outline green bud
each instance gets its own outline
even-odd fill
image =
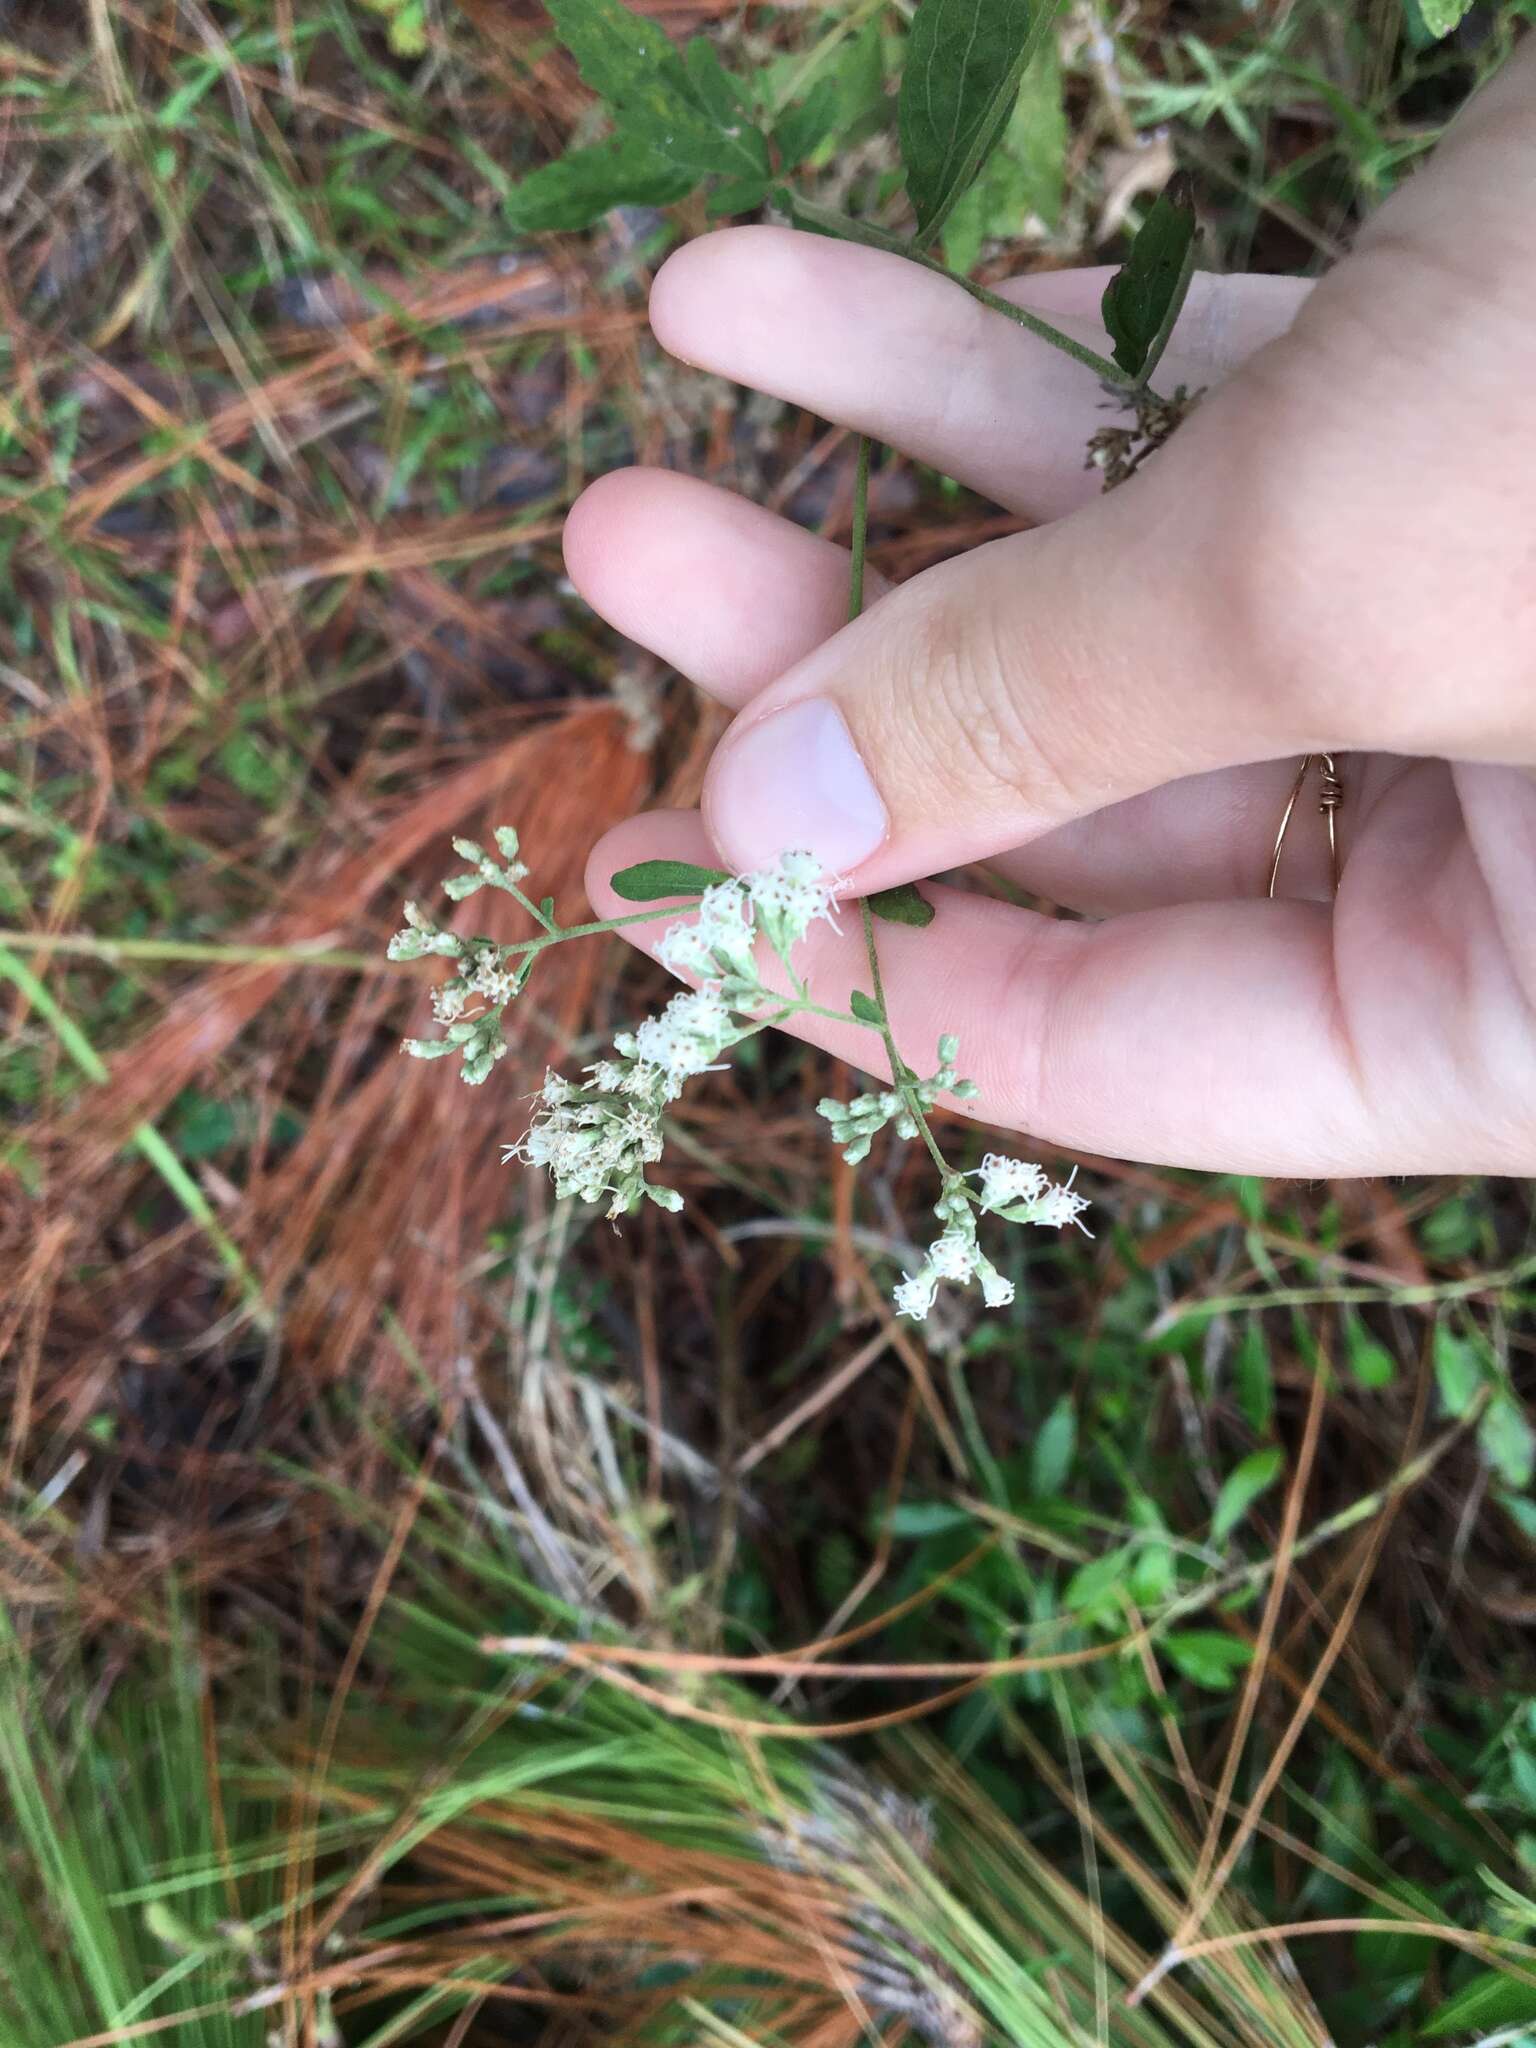
[[[475,893],[485,885],[485,876],[476,872],[446,878],[443,885],[445,893],[454,901],[461,901]]]
[[[402,1043],[401,1049],[404,1054],[420,1059],[436,1059],[448,1056],[457,1048],[447,1039],[426,1040],[407,1038]]]
[[[471,864],[477,865],[484,861],[486,857],[483,849],[473,840],[455,837],[452,842],[453,849],[462,859]]]
[[[516,861],[519,851],[519,838],[515,829],[509,826],[498,826],[494,835],[497,847],[507,862]]]

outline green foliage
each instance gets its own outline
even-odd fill
[[[503,210],[510,225],[525,233],[580,230],[617,205],[660,206],[682,199],[695,188],[694,172],[668,163],[644,140],[622,133],[586,147],[575,148],[525,177],[506,198]]]
[[[1249,1644],[1213,1629],[1167,1633],[1159,1639],[1159,1648],[1185,1678],[1205,1689],[1220,1692],[1229,1691],[1239,1673],[1253,1660]]]
[[[934,241],[1007,128],[1025,69],[1054,22],[1055,0],[920,0],[909,38],[898,101],[898,128],[908,192],[916,217],[920,245]]]
[[[365,6],[386,18],[390,48],[399,56],[414,57],[423,55],[428,47],[427,26],[424,0],[362,0]]]
[[[660,24],[635,15],[618,0],[549,0],[549,13],[586,82],[607,104],[619,132],[608,143],[575,150],[527,178],[506,199],[507,216],[521,229],[581,228],[621,202],[660,204],[681,198],[701,183],[718,180],[717,211],[746,211],[762,203],[771,179],[768,141],[755,121],[744,86],[726,72],[712,43],[696,36],[679,53]]]
[[[1127,261],[1106,286],[1102,302],[1102,317],[1113,342],[1115,362],[1134,379],[1149,377],[1180,311],[1193,267],[1198,221],[1192,206],[1172,188],[1159,195],[1136,233]]]
[[[1255,1450],[1240,1463],[1222,1484],[1212,1518],[1211,1541],[1218,1548],[1224,1545],[1260,1496],[1279,1478],[1284,1466],[1284,1454],[1277,1445]]]
[[[983,165],[975,181],[954,207],[941,235],[945,261],[951,269],[963,275],[973,269],[987,241],[1012,241],[1033,216],[1049,230],[1058,226],[1063,208],[1068,135],[1061,62],[1056,37],[1047,35],[1025,72],[1022,87],[998,146]]]
[[[1472,10],[1475,0],[1417,0],[1419,14],[1425,29],[1432,38],[1439,39],[1450,35]]]
[[[610,879],[615,893],[627,902],[646,902],[665,898],[696,896],[712,885],[731,879],[725,871],[671,859],[655,859],[635,864],[617,872]]]
[[[915,885],[908,883],[875,893],[868,899],[871,910],[875,916],[886,921],[923,929],[931,923],[937,913]]]

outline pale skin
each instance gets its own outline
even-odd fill
[[[774,228],[722,230],[681,249],[656,278],[651,323],[673,355],[890,443],[1040,523],[888,589],[872,577],[866,615],[847,626],[844,551],[697,479],[637,469],[603,478],[573,508],[565,545],[572,579],[595,609],[736,712],[707,776],[703,810],[630,819],[595,848],[587,882],[599,916],[623,913],[610,874],[661,853],[745,870],[807,844],[859,894],[975,864],[1086,916],[1066,921],[943,884],[924,884],[940,915],[927,931],[881,926],[881,955],[896,1042],[920,1070],[948,1030],[982,1091],[968,1112],[1056,1147],[1208,1169],[1303,1176],[1417,1172],[1536,1173],[1536,41],[1466,108],[1429,167],[1403,186],[1324,281],[1199,277],[1156,383],[1208,387],[1204,403],[1133,480],[1106,497],[1082,466],[1086,438],[1110,418],[1092,374],[902,258]],[[1273,904],[1264,898],[1269,853],[1299,755],[1327,748],[1341,758],[1343,884],[1329,904],[1325,831],[1312,799],[1297,807]],[[1021,278],[1009,294],[1100,349],[1102,270]],[[809,984],[838,1005],[868,978],[856,916],[806,942]],[[800,1035],[867,1067],[871,1034],[804,1018]]]

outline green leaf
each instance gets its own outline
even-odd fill
[[[1015,240],[1032,215],[1052,229],[1058,224],[1063,203],[1068,135],[1063,98],[1060,56],[1054,37],[1046,37],[1036,60],[1030,64],[1000,145],[952,211],[943,233],[944,258],[950,269],[964,276],[973,270],[988,240]]]
[[[1067,1582],[1062,1595],[1063,1606],[1068,1612],[1086,1616],[1112,1616],[1119,1613],[1122,1607],[1121,1591],[1132,1567],[1133,1545],[1122,1545],[1078,1568]]]
[[[1272,1418],[1274,1402],[1273,1378],[1267,1337],[1261,1320],[1257,1316],[1249,1318],[1234,1359],[1234,1389],[1238,1405],[1246,1421],[1256,1435],[1267,1433]]]
[[[1230,1689],[1236,1676],[1251,1660],[1251,1647],[1236,1638],[1217,1631],[1195,1630],[1169,1634],[1159,1638],[1159,1646],[1183,1676],[1208,1690],[1225,1691]]]
[[[783,113],[773,129],[772,136],[784,170],[791,170],[804,163],[837,127],[842,94],[839,79],[833,74],[818,81],[804,99]]]
[[[502,204],[509,225],[523,233],[570,232],[590,226],[618,205],[666,206],[689,195],[699,181],[693,173],[670,165],[647,144],[632,136],[622,134],[588,147],[575,149],[521,179]]]
[[[699,895],[708,887],[730,879],[727,872],[673,859],[655,859],[633,865],[614,874],[610,883],[617,895],[629,902],[646,902],[670,897]]]
[[[908,191],[917,219],[919,244],[931,244],[1001,138],[1008,123],[1026,66],[1052,25],[1057,0],[920,0],[909,36],[898,101],[898,129]]]
[[[883,1028],[883,1018],[879,1006],[862,990],[856,988],[850,993],[849,1004],[852,1015],[861,1022]]]
[[[633,14],[616,0],[548,0],[548,11],[587,84],[609,104],[625,137],[649,147],[661,164],[701,176],[769,177],[770,163],[766,140],[744,111],[738,90],[709,46],[696,41],[681,55],[659,25]]]
[[[1031,1453],[1031,1493],[1037,1499],[1053,1497],[1059,1493],[1071,1470],[1076,1447],[1077,1427],[1075,1408],[1070,1396],[1064,1395],[1057,1401],[1035,1439]]]
[[[891,1534],[898,1537],[917,1538],[940,1534],[971,1525],[974,1519],[967,1510],[949,1503],[934,1501],[912,1501],[898,1504],[889,1512],[888,1525]]]
[[[1225,1543],[1256,1501],[1278,1478],[1283,1467],[1283,1453],[1279,1447],[1271,1446],[1257,1450],[1244,1459],[1222,1484],[1212,1517],[1211,1542],[1219,1548]]]
[[[1173,1591],[1176,1580],[1176,1562],[1172,1550],[1164,1543],[1145,1544],[1138,1550],[1130,1576],[1130,1588],[1136,1603],[1144,1609],[1160,1605]]]
[[[1508,1487],[1519,1491],[1529,1486],[1536,1473],[1536,1433],[1520,1402],[1511,1394],[1500,1388],[1493,1398],[1478,1427],[1478,1443],[1488,1463]]]
[[[1182,182],[1177,180],[1156,199],[1134,238],[1127,261],[1106,286],[1100,312],[1113,342],[1114,361],[1132,377],[1149,376],[1180,308],[1192,271],[1198,222],[1194,210],[1182,196]]]
[[[1460,1419],[1468,1410],[1488,1377],[1487,1364],[1480,1345],[1442,1323],[1434,1330],[1433,1357],[1436,1379],[1445,1412],[1453,1419]]]
[[[872,913],[883,920],[924,929],[934,920],[936,912],[913,884],[909,883],[878,892],[868,899]]]
[[[1351,1316],[1345,1326],[1346,1353],[1350,1370],[1357,1382],[1366,1388],[1378,1390],[1393,1384],[1397,1375],[1397,1365],[1390,1351],[1370,1334],[1364,1323],[1356,1316]]]
[[[1418,0],[1418,11],[1423,24],[1430,37],[1436,40],[1446,37],[1456,29],[1471,10],[1474,0]]]
[[[718,218],[756,211],[764,202],[770,189],[770,181],[761,177],[728,181],[718,186],[711,192],[706,208],[707,217]]]
[[[1422,2033],[1432,2037],[1464,2032],[1484,2036],[1536,2023],[1536,1982],[1488,1969],[1478,1974],[1437,2008],[1423,2023]]]

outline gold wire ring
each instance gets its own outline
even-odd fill
[[[1337,896],[1340,874],[1336,814],[1343,800],[1344,790],[1333,755],[1325,752],[1319,755],[1309,754],[1303,757],[1289,792],[1276,837],[1269,868],[1266,895],[1274,899],[1282,852],[1295,809],[1314,761],[1320,762],[1318,808],[1326,820],[1329,847],[1331,892]]]

